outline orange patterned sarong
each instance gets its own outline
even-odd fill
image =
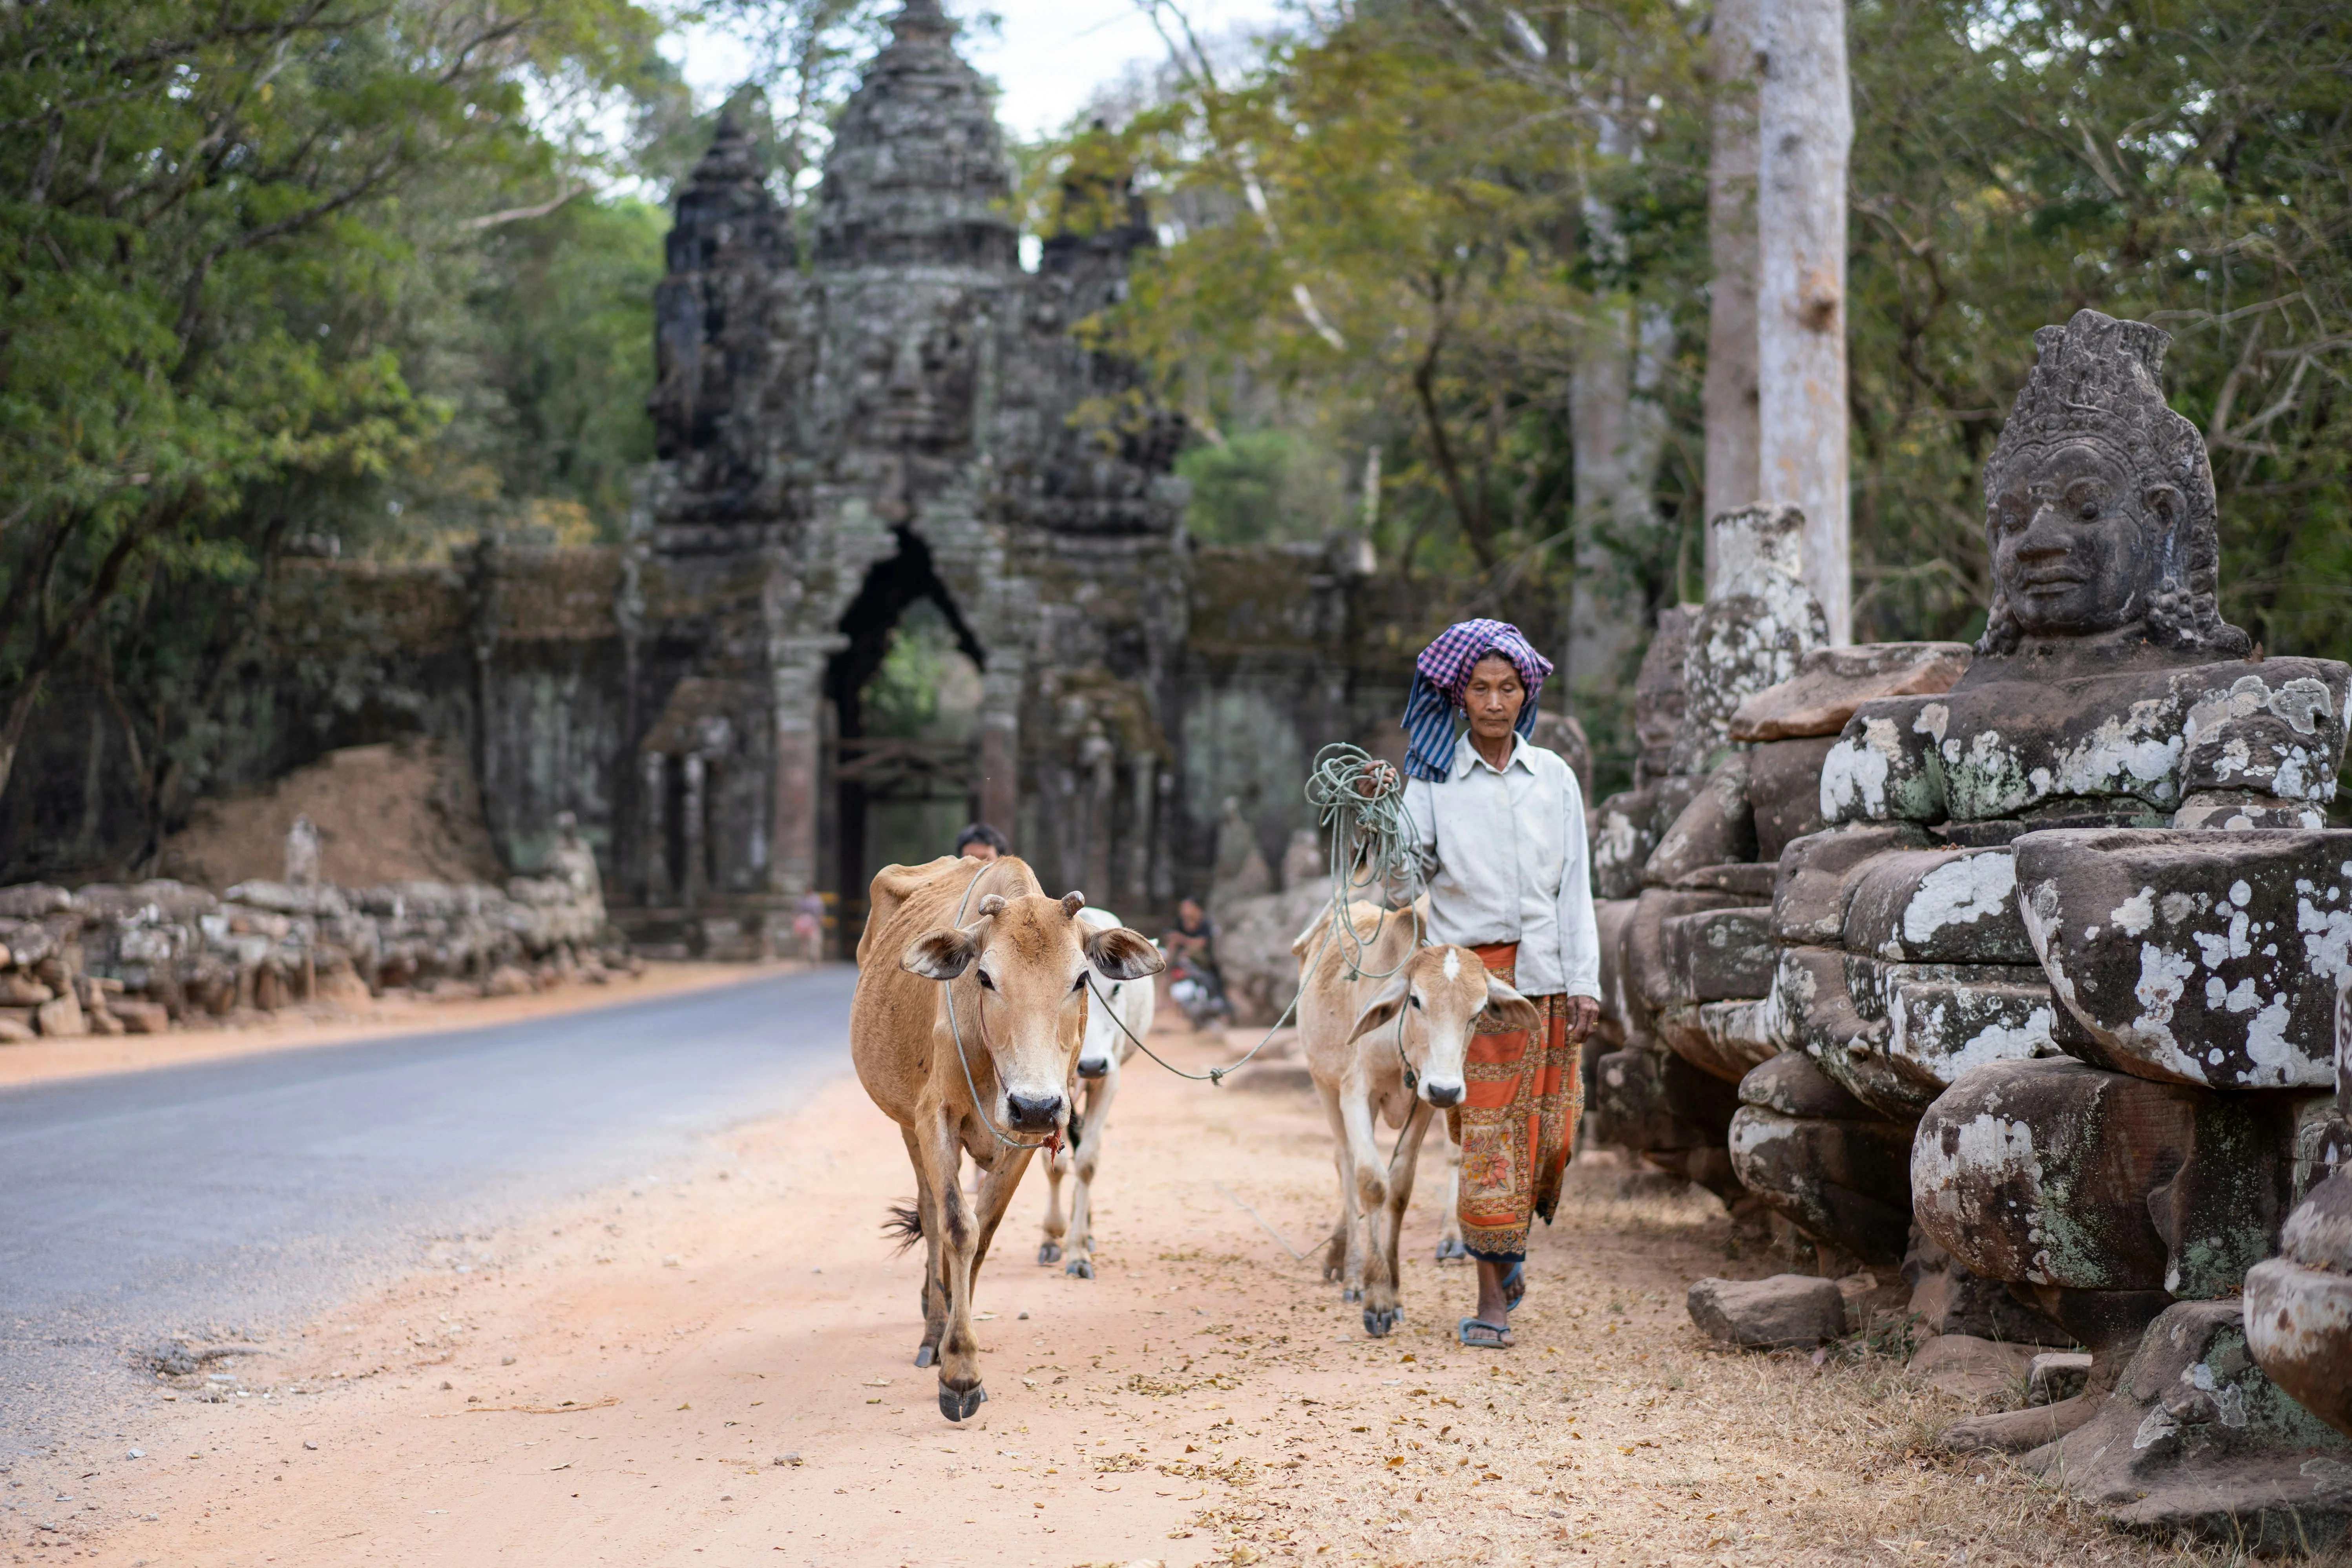
[[[1449,1125],[1462,1151],[1458,1213],[1466,1248],[1474,1257],[1506,1264],[1524,1258],[1531,1214],[1550,1221],[1583,1103],[1579,1052],[1567,1041],[1565,994],[1530,996],[1542,1021],[1539,1028],[1474,1033],[1466,1049],[1465,1101],[1449,1114]],[[1474,948],[1486,968],[1508,984],[1514,981],[1517,942]]]

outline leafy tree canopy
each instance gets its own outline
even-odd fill
[[[625,0],[114,0],[11,6],[0,14],[0,788],[58,661],[97,626],[104,657],[148,658],[149,695],[200,708],[223,663],[225,628],[204,625],[318,507],[390,478],[466,411],[453,396],[427,393],[436,351],[454,352],[448,302],[477,283],[507,229],[562,212],[599,172],[596,149],[561,145],[534,127],[530,106],[656,98],[667,85],[653,16]],[[610,365],[594,321],[568,323],[573,344],[540,347]],[[142,764],[165,776],[175,738],[163,717],[149,723]],[[137,606],[197,590],[173,626],[152,629]],[[573,454],[582,485],[610,489],[609,462]]]
[[[1652,603],[1695,595],[1707,270],[1704,188],[1713,91],[1701,76],[1705,8],[1631,1],[1510,6],[1452,0],[1441,5],[1363,5],[1320,31],[1268,39],[1223,79],[1191,54],[1154,105],[1065,147],[1070,159],[1108,133],[1139,163],[1167,245],[1101,331],[1156,368],[1166,389],[1219,439],[1276,427],[1328,445],[1354,473],[1374,446],[1385,451],[1378,542],[1391,569],[1477,577],[1566,567],[1557,545],[1576,509],[1569,409],[1580,328],[1602,304],[1630,300],[1673,331],[1663,376],[1642,394],[1666,421],[1647,527],[1613,527],[1602,541]],[[1857,637],[1973,637],[1989,593],[1979,471],[2032,357],[2032,331],[2088,305],[2172,331],[2168,392],[2209,436],[2222,509],[2227,609],[2272,648],[2352,657],[2352,496],[2346,488],[2347,357],[2352,337],[2352,13],[2326,0],[1857,0],[1849,16],[1855,113],[1850,301]]]

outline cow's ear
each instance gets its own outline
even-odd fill
[[[937,981],[948,981],[961,976],[978,956],[981,946],[973,934],[950,927],[929,931],[910,942],[901,959],[902,970]]]
[[[1155,944],[1137,932],[1122,926],[1092,931],[1081,942],[1089,963],[1103,976],[1117,982],[1138,980],[1163,971],[1166,961]]]
[[[1507,1030],[1535,1030],[1543,1023],[1541,1015],[1532,1002],[1490,972],[1487,976],[1485,1013],[1488,1019]]]
[[[1402,967],[1389,978],[1359,1016],[1348,1037],[1350,1042],[1393,1021],[1405,1005],[1410,986],[1410,976]]]
[[[1066,918],[1076,918],[1079,910],[1086,907],[1087,900],[1083,893],[1076,889],[1066,894],[1060,900]]]
[[[1006,908],[1007,900],[1000,894],[992,893],[982,897],[977,907],[977,914],[983,919],[992,917]]]

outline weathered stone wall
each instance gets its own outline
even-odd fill
[[[493,846],[508,868],[529,873],[544,863],[557,816],[570,811],[606,867],[616,906],[645,908],[646,836],[632,813],[643,799],[642,743],[685,752],[719,731],[740,772],[711,765],[704,782],[717,814],[757,825],[767,818],[758,689],[706,673],[682,638],[648,635],[647,626],[694,624],[699,597],[714,591],[709,562],[670,565],[639,546],[560,549],[501,540],[448,567],[296,562],[273,589],[265,639],[233,699],[238,735],[219,781],[224,788],[273,780],[331,750],[419,733],[448,741],[474,760]],[[1050,880],[1067,881],[1116,906],[1164,912],[1178,897],[1208,893],[1224,800],[1237,799],[1268,865],[1278,864],[1293,831],[1312,825],[1301,789],[1315,750],[1334,739],[1399,755],[1401,711],[1414,652],[1454,612],[1365,570],[1360,545],[1344,538],[1328,546],[1180,547],[1184,599],[1172,614],[1191,628],[1161,679],[1139,660],[1126,679],[1107,661],[1048,656],[1037,682],[1042,718],[1030,725],[1019,813],[1006,827]],[[1115,746],[1108,837],[1089,832],[1089,740]],[[762,866],[748,856],[709,859],[712,893],[758,893]],[[1546,600],[1502,606],[1538,637],[1556,633]],[[1087,616],[1055,608],[1045,623],[1085,652]],[[79,747],[61,747],[48,772],[69,782],[88,766]],[[119,832],[137,816],[112,797],[100,820]],[[667,687],[667,705],[649,716],[636,692]],[[46,868],[15,855],[0,875],[12,879]]]
[[[247,880],[220,893],[168,879],[67,889],[39,882],[0,888],[0,1043],[209,1026],[290,1007],[340,1009],[393,991],[443,1000],[524,994],[572,982],[603,983],[643,970],[608,923],[593,856],[581,841],[551,835],[547,876],[510,878],[503,888],[420,879],[351,889],[311,881]]]
[[[614,763],[624,720],[623,650],[614,616],[619,551],[531,549],[493,543],[446,565],[394,565],[300,560],[279,563],[262,605],[259,636],[229,672],[199,792],[218,795],[269,783],[333,750],[422,734],[457,744],[483,773],[485,804],[502,861],[525,873],[542,864],[555,816],[568,809],[587,825],[599,853],[610,853]],[[52,698],[0,805],[0,885],[52,876],[75,879],[131,864],[142,850],[147,820],[121,734],[96,684],[69,670]]]

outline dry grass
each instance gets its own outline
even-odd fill
[[[1444,1564],[1904,1562],[1994,1568],[2030,1564],[2228,1564],[2245,1554],[2205,1542],[2149,1540],[2116,1531],[2060,1489],[2000,1458],[1955,1461],[1931,1451],[1933,1435],[1974,1407],[1925,1385],[1906,1371],[1906,1345],[1854,1340],[1821,1354],[1728,1352],[1689,1326],[1682,1292],[1698,1274],[1772,1272],[1751,1247],[1743,1261],[1722,1208],[1704,1192],[1671,1194],[1599,1159],[1579,1163],[1559,1223],[1530,1249],[1531,1293],[1513,1321],[1520,1349],[1499,1358],[1460,1352],[1430,1311],[1382,1349],[1402,1382],[1358,1429],[1386,1453],[1370,1467],[1325,1454],[1330,1416],[1314,1412],[1232,1433],[1234,1440],[1278,1436],[1316,1481],[1266,1486],[1195,1516],[1194,1530],[1219,1542],[1226,1562]],[[1418,1260],[1408,1264],[1408,1301],[1464,1294],[1464,1277]],[[1220,1259],[1198,1264],[1203,1289],[1233,1289]]]

